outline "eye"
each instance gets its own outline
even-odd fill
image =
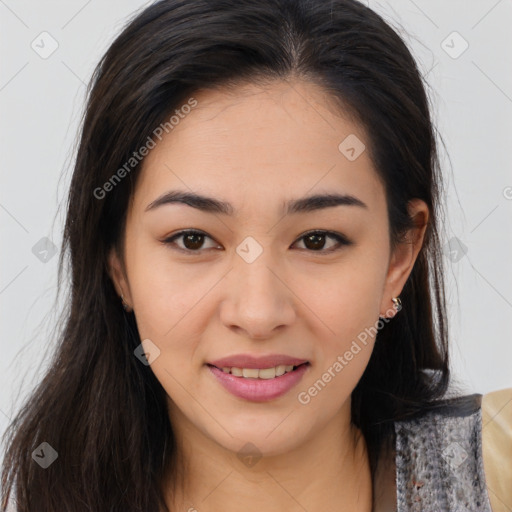
[[[328,253],[333,252],[344,246],[352,245],[352,242],[343,235],[338,233],[326,231],[320,231],[312,231],[303,235],[299,239],[299,241],[303,241],[305,247],[309,250],[315,252]],[[332,244],[326,248],[326,239],[334,240],[336,243]]]
[[[201,249],[206,249],[202,247],[206,238],[213,240],[213,239],[204,233],[199,231],[193,230],[185,230],[187,231],[182,231],[162,241],[165,244],[172,244],[177,245],[178,249],[187,252],[200,252]],[[175,241],[180,239],[182,239],[183,245],[176,244]]]
[[[306,233],[297,240],[303,242],[305,249],[310,252],[329,253],[333,252],[343,247],[354,244],[342,234],[328,231],[317,230]],[[163,244],[171,244],[176,246],[179,250],[189,253],[199,253],[203,250],[216,248],[215,245],[208,247],[203,246],[206,239],[213,241],[213,239],[201,231],[193,230],[185,230],[175,234],[167,239],[163,240]],[[329,239],[335,243],[326,246],[326,241]],[[180,239],[181,244],[175,242]]]

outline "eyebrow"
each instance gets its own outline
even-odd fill
[[[184,204],[204,212],[220,214],[231,216],[234,214],[235,210],[230,203],[195,193],[180,191],[176,190],[167,192],[150,203],[145,209],[145,211],[150,211],[167,204]],[[355,206],[365,208],[369,208],[366,204],[355,196],[346,194],[329,193],[313,195],[302,198],[291,200],[285,202],[283,208],[285,215],[295,214],[309,212],[339,206]]]

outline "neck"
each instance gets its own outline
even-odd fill
[[[198,432],[191,423],[178,422],[180,426],[174,429],[183,465],[178,469],[184,478],[184,485],[173,495],[167,494],[167,501],[170,511],[209,512],[236,512],[243,510],[250,512],[278,512],[285,510],[292,512],[318,512],[328,510],[370,512],[372,508],[372,484],[366,444],[360,431],[350,423],[349,402],[340,413],[320,431],[291,451],[278,455],[243,461],[234,453]]]

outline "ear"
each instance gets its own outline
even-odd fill
[[[409,215],[413,219],[414,225],[406,234],[404,241],[399,243],[391,255],[380,307],[381,316],[390,318],[394,316],[396,312],[391,299],[399,296],[413,268],[418,255],[423,243],[429,217],[429,211],[428,207],[424,201],[419,199],[413,199],[408,204]],[[391,310],[395,312],[390,315]]]
[[[117,292],[120,297],[124,297],[124,301],[129,307],[133,304],[129,285],[125,270],[117,251],[116,248],[112,248],[109,253],[108,258],[108,271]]]

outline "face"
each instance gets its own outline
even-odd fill
[[[410,210],[420,226],[412,243],[401,245],[391,254],[385,190],[370,159],[366,134],[360,127],[338,113],[319,86],[297,81],[275,83],[264,88],[253,85],[240,86],[235,90],[206,90],[193,95],[198,104],[168,132],[146,156],[126,220],[124,265],[113,250],[110,260],[111,275],[118,291],[134,311],[141,340],[151,363],[150,367],[167,392],[171,422],[176,431],[186,430],[235,452],[249,442],[265,455],[284,453],[320,433],[330,422],[349,422],[350,396],[364,370],[372,352],[379,316],[393,317],[391,297],[399,296],[421,246],[428,210],[422,201],[412,201]],[[221,368],[235,368],[226,374]]]

